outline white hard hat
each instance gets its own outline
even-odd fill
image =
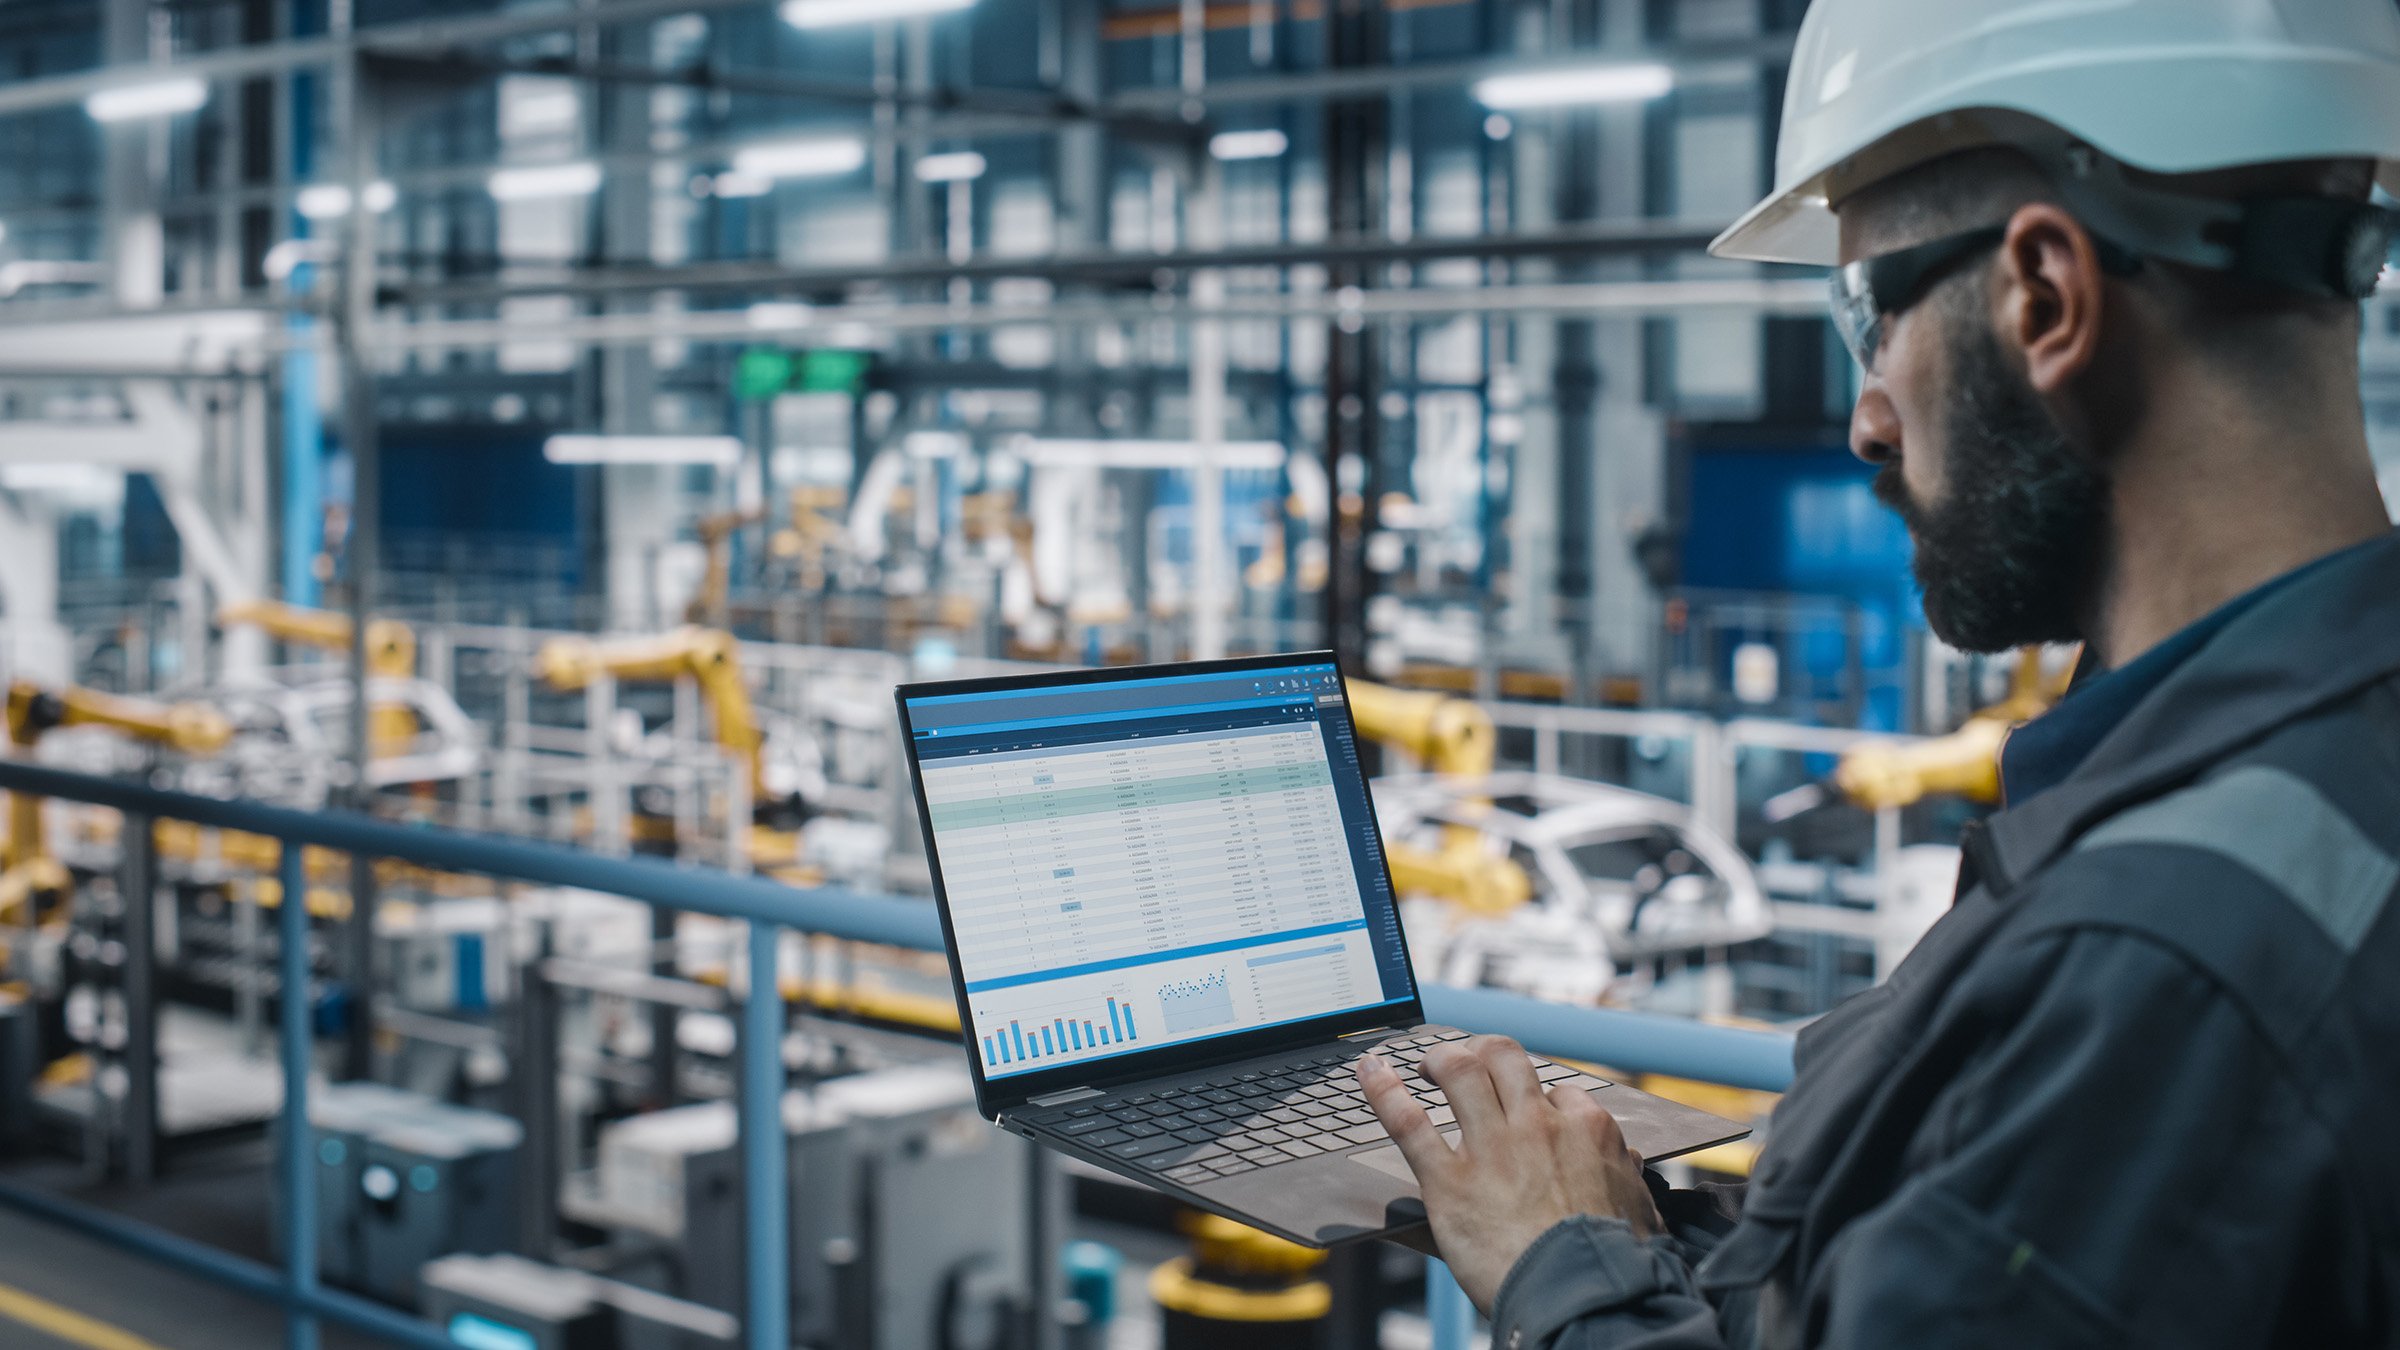
[[[1864,186],[1957,150],[2051,138],[2081,143],[2120,163],[2163,175],[2302,160],[2372,159],[2384,188],[2400,193],[2400,7],[2388,0],[1815,0],[1800,29],[1786,93],[1774,192],[1710,245],[1717,257],[1830,265],[1837,260],[1838,229],[1831,206]]]

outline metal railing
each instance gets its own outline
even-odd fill
[[[305,812],[251,802],[214,799],[13,761],[0,761],[0,790],[112,808],[124,814],[126,840],[146,837],[151,821],[166,819],[275,838],[282,844],[279,871],[285,898],[305,895],[304,847],[403,861],[431,869],[607,893],[657,906],[748,922],[748,990],[739,1017],[737,1113],[742,1167],[746,1282],[743,1326],[748,1350],[789,1350],[788,1198],[780,1105],[787,1081],[780,1051],[787,1017],[776,970],[779,935],[785,928],[923,951],[940,948],[939,921],[931,903],[829,888],[793,889],[769,880],[642,858],[602,857],[553,844],[389,822],[350,812]],[[430,1324],[319,1284],[307,1099],[313,1049],[309,998],[280,998],[279,1049],[285,1081],[274,1185],[285,1215],[281,1271],[41,1190],[0,1181],[0,1204],[285,1308],[289,1350],[315,1350],[319,1323],[331,1322],[412,1350],[453,1350],[454,1341]],[[1547,1054],[1753,1089],[1780,1091],[1792,1076],[1790,1037],[1631,1012],[1563,1007],[1495,991],[1431,987],[1424,992],[1430,1018],[1475,1030],[1508,1034]],[[281,990],[308,989],[307,906],[279,903]]]

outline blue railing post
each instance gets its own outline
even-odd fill
[[[1433,1350],[1467,1350],[1472,1343],[1477,1316],[1475,1309],[1445,1263],[1437,1259],[1428,1259],[1426,1269],[1426,1313],[1430,1328],[1430,1344]]]
[[[305,848],[297,840],[280,840],[279,969],[279,1046],[283,1068],[282,1136],[277,1162],[285,1226],[285,1283],[291,1299],[286,1311],[286,1350],[319,1350],[318,1322],[306,1303],[317,1293],[318,1251],[315,1169],[307,1104],[313,1041]]]
[[[740,1043],[739,1124],[745,1194],[746,1240],[746,1331],[749,1350],[790,1350],[788,1262],[789,1214],[786,1137],[781,1111],[785,1080],[782,1047],[785,1023],[778,962],[779,926],[752,919],[748,935],[749,972]]]

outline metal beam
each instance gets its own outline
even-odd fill
[[[1717,221],[1654,219],[1606,223],[1514,236],[1431,237],[1406,240],[1351,237],[1148,254],[1112,249],[1017,258],[979,257],[962,263],[935,256],[842,267],[796,267],[773,260],[709,263],[664,267],[567,268],[541,274],[515,268],[506,278],[399,285],[385,288],[383,300],[403,304],[480,303],[517,296],[674,290],[684,292],[739,291],[778,295],[840,293],[867,284],[909,284],[1032,278],[1083,284],[1141,283],[1198,270],[1344,264],[1368,267],[1445,259],[1688,254],[1706,246],[1724,227]]]
[[[564,7],[530,12],[511,10],[495,14],[382,25],[358,31],[351,39],[332,35],[203,52],[156,65],[111,67],[14,83],[0,90],[0,115],[78,103],[99,90],[142,84],[170,77],[196,76],[214,81],[267,75],[331,64],[353,51],[423,56],[540,33],[568,31],[578,26],[637,22],[684,14],[756,7],[760,0],[617,0],[585,7]]]
[[[1111,109],[1173,112],[1188,106],[1208,110],[1245,104],[1382,99],[1396,93],[1457,88],[1494,75],[1589,67],[1596,61],[1658,62],[1674,66],[1680,79],[1700,82],[1722,77],[1721,69],[1789,60],[1793,43],[1790,36],[1698,41],[1623,50],[1597,49],[1580,51],[1571,59],[1536,61],[1507,57],[1397,65],[1326,67],[1312,72],[1216,82],[1195,93],[1167,85],[1120,92],[1107,100]]]
[[[557,58],[510,59],[479,57],[455,50],[417,59],[453,72],[462,69],[492,74],[534,74],[591,81],[666,86],[858,105],[865,108],[886,105],[937,112],[979,114],[1002,126],[1012,121],[1029,130],[1049,130],[1066,123],[1087,122],[1109,125],[1123,134],[1154,136],[1181,145],[1205,138],[1206,130],[1174,113],[1088,103],[1039,90],[945,87],[888,89],[871,82],[825,80],[767,70],[724,70],[703,66],[660,68],[628,63]]]
[[[1202,313],[1187,304],[1155,304],[1142,301],[1060,300],[1042,304],[957,304],[857,305],[814,311],[807,324],[763,325],[739,310],[600,315],[531,321],[484,319],[386,323],[373,331],[378,350],[491,346],[513,341],[556,340],[601,344],[675,339],[742,343],[794,339],[819,345],[871,345],[880,333],[1027,325],[1070,326],[1103,323],[1192,322]],[[1365,320],[1489,314],[1661,314],[1713,309],[1796,315],[1822,315],[1825,301],[1822,282],[1733,280],[1584,283],[1445,290],[1367,291],[1349,305],[1339,296],[1268,294],[1237,296],[1205,315],[1226,321],[1328,318],[1354,314]]]
[[[435,58],[464,48],[542,33],[756,7],[760,0],[618,0],[585,8],[560,8],[382,25],[358,31],[353,39],[325,36],[200,52],[155,65],[122,65],[16,82],[0,89],[0,116],[78,103],[94,92],[185,75],[216,81],[254,77],[331,64],[353,51]],[[1203,108],[1267,102],[1374,97],[1405,90],[1456,87],[1491,74],[1537,68],[1521,60],[1481,60],[1308,73],[1221,82],[1193,94],[1178,86],[1126,91],[1106,99],[1092,113],[1103,118],[1178,115],[1193,102]],[[1582,60],[1666,61],[1691,78],[1708,78],[1711,66],[1788,60],[1792,44],[1788,36],[1680,43],[1668,47],[1590,52]],[[944,97],[984,96],[1007,91],[957,91]],[[1073,125],[1082,118],[1061,118],[1056,125]]]

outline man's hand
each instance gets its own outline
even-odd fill
[[[1453,1146],[1409,1094],[1398,1074],[1377,1055],[1362,1057],[1357,1073],[1365,1096],[1418,1178],[1440,1254],[1474,1304],[1488,1315],[1506,1274],[1536,1239],[1563,1220],[1584,1214],[1622,1219],[1644,1236],[1664,1231],[1642,1173],[1642,1160],[1626,1144],[1615,1119],[1583,1090],[1545,1091],[1522,1047],[1507,1038],[1480,1037],[1436,1046],[1423,1060],[1422,1071],[1446,1096],[1461,1129]]]

